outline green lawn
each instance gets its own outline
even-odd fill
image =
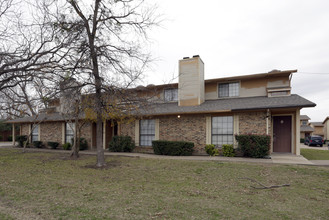
[[[311,160],[329,160],[329,151],[324,150],[308,149],[301,149],[301,155],[305,157],[306,159]]]
[[[0,219],[7,219],[179,219],[328,219],[329,213],[329,167],[262,164],[204,161],[188,161],[160,159],[147,159],[124,157],[106,157],[108,167],[104,169],[95,169],[94,165],[96,160],[95,156],[83,156],[77,160],[70,160],[64,154],[46,153],[22,153],[18,150],[6,149],[0,149]],[[251,188],[258,185],[242,177],[255,179],[266,185],[273,185],[290,184],[290,187],[285,187],[264,190]]]

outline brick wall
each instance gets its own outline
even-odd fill
[[[186,141],[193,142],[195,146],[194,149],[196,153],[202,153],[206,143],[206,117],[202,115],[181,115],[180,119],[176,116],[167,116],[159,117],[159,140],[180,141]]]
[[[32,126],[29,124],[22,124],[21,127],[21,135],[29,135],[29,126]]]
[[[131,121],[133,122],[128,122],[119,124],[119,135],[124,135],[132,137],[133,141],[135,141],[135,121]]]
[[[45,146],[48,142],[58,142],[61,146],[62,142],[62,127],[64,122],[42,122],[44,123],[40,123],[40,141],[44,142]],[[91,148],[91,142],[92,136],[91,123],[87,122],[88,123],[85,123],[81,130],[81,137],[85,138],[86,139],[88,143],[88,147]],[[22,124],[21,129],[22,127],[22,135],[29,135],[29,126],[31,126],[31,124]]]
[[[40,123],[39,127],[40,135],[40,141],[44,142],[44,143],[46,146],[47,142],[57,142],[60,144],[62,144],[62,122],[48,122],[46,123]]]
[[[239,113],[239,133],[242,134],[266,134],[266,112],[246,112],[242,113]],[[271,123],[270,116],[269,118],[269,135],[271,132],[270,127]]]

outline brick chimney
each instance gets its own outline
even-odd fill
[[[203,103],[205,98],[204,75],[204,64],[198,54],[190,58],[185,56],[182,60],[179,60],[179,75],[178,98],[178,106],[194,106],[199,105]]]

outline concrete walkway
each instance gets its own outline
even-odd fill
[[[322,164],[308,160],[302,156],[298,156],[288,153],[274,153],[271,155],[271,159],[252,158],[238,157],[228,157],[218,156],[214,157],[206,156],[167,156],[151,154],[139,153],[129,153],[113,152],[109,152],[105,151],[105,156],[121,156],[142,158],[163,159],[186,160],[212,161],[216,161],[239,162],[257,163],[280,164],[290,164],[313,165],[326,165],[324,161]],[[27,151],[38,152],[43,152],[54,153],[52,152],[68,154],[71,152],[69,151],[61,150],[43,149],[31,148],[27,148]],[[0,142],[0,148],[14,148],[11,142]],[[96,155],[96,151],[89,150],[85,151],[78,152],[82,155]]]

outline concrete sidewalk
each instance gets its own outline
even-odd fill
[[[116,156],[135,157],[140,158],[163,159],[186,160],[211,161],[215,161],[238,162],[258,163],[277,164],[289,164],[312,165],[322,165],[309,161],[302,156],[297,156],[292,154],[286,153],[283,154],[279,153],[275,153],[271,155],[271,159],[254,158],[238,157],[228,157],[218,156],[214,157],[206,156],[168,156],[151,154],[139,153],[133,153],[109,152],[105,151],[105,156]],[[69,154],[71,151],[60,150],[44,149],[30,148],[26,148],[27,151],[36,152],[58,153]],[[12,143],[9,142],[5,143],[0,141],[0,148],[22,149],[20,148],[13,147]],[[78,152],[82,155],[96,155],[96,151],[89,150],[85,151]]]

